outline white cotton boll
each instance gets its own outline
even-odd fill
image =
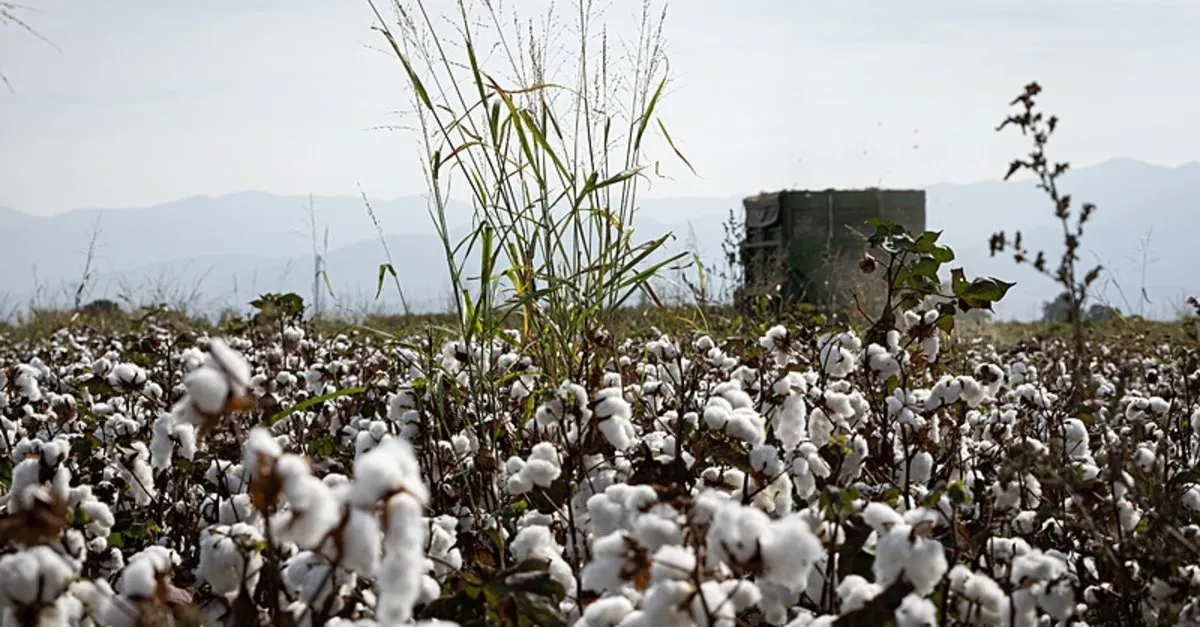
[[[663,581],[649,588],[643,598],[641,613],[635,617],[636,612],[631,614],[619,627],[690,627],[698,623],[682,613],[681,609],[686,608],[691,600],[696,598],[696,590],[689,582],[679,581]],[[636,617],[636,622],[629,620]]]
[[[1193,484],[1184,491],[1181,497],[1181,501],[1184,506],[1195,512],[1200,512],[1200,485]]]
[[[74,575],[74,569],[62,556],[48,546],[36,546],[0,557],[0,606],[27,605],[52,602],[65,591],[70,580]]]
[[[746,564],[759,553],[760,541],[770,528],[771,520],[766,513],[756,508],[742,506],[739,502],[730,501],[723,504],[716,512],[707,534],[706,540],[710,565],[714,565],[723,561],[735,564]]]
[[[931,335],[921,340],[921,346],[926,358],[928,362],[936,362],[940,348],[940,337],[936,332]]]
[[[177,441],[178,445],[178,452],[181,457],[193,462],[197,451],[197,437],[194,425],[186,423],[178,423],[174,425],[173,434]]]
[[[802,392],[790,392],[782,405],[773,416],[773,425],[776,437],[778,437],[784,450],[789,452],[795,449],[807,434],[808,409]]]
[[[906,524],[895,526],[889,531],[880,535],[876,548],[876,555],[874,563],[875,581],[881,585],[889,585],[902,575],[911,583],[918,594],[926,595],[930,593],[947,570],[948,566],[942,545],[937,541],[924,537],[917,528]]]
[[[1142,518],[1142,513],[1139,508],[1126,499],[1121,498],[1117,503],[1117,508],[1118,520],[1124,533],[1131,533],[1136,530]]]
[[[531,459],[525,463],[520,472],[530,482],[535,485],[542,487],[548,487],[561,475],[561,468],[555,463],[542,459]]]
[[[110,385],[119,392],[126,392],[136,390],[146,383],[148,377],[146,371],[135,364],[129,363],[119,363],[108,374],[107,380]]]
[[[937,627],[937,608],[931,601],[915,594],[909,594],[902,601],[900,605],[895,611],[896,627]]]
[[[1006,624],[1010,610],[1008,596],[994,580],[983,574],[973,573],[964,565],[956,565],[949,573],[950,589],[956,596],[955,602],[960,615],[969,615],[975,618],[978,624]]]
[[[1012,523],[1014,528],[1018,533],[1025,534],[1033,533],[1036,527],[1036,522],[1037,513],[1031,510],[1027,510],[1021,512],[1013,518]]]
[[[616,417],[612,417],[599,422],[597,426],[608,442],[613,448],[619,451],[625,451],[633,446],[633,429],[631,424],[628,420]]]
[[[810,413],[808,418],[809,436],[813,444],[818,447],[823,447],[830,439],[834,430],[834,425],[822,408],[814,408]]]
[[[340,506],[331,489],[321,481],[312,475],[292,476],[284,482],[284,495],[291,507],[277,515],[273,520],[272,525],[280,542],[293,542],[303,549],[315,547],[338,523],[341,517]],[[286,455],[281,461],[288,459]]]
[[[853,612],[860,609],[881,592],[882,588],[878,585],[868,581],[860,575],[849,574],[839,584],[836,590],[840,605],[839,609],[842,614]]]
[[[902,515],[889,506],[885,504],[877,502],[871,502],[865,506],[862,513],[862,517],[868,526],[881,535],[887,532],[894,526],[904,524],[904,519]]]
[[[1016,555],[1012,560],[1012,566],[1010,574],[1010,581],[1015,585],[1021,585],[1028,581],[1051,581],[1065,575],[1068,571],[1068,566],[1065,561],[1036,549],[1029,549],[1024,552]]]
[[[908,468],[907,479],[911,482],[922,486],[928,483],[932,476],[933,462],[932,454],[927,451],[920,451],[911,458]]]
[[[960,400],[963,387],[962,383],[958,378],[949,376],[943,376],[931,389],[927,400],[925,406],[927,410],[931,410],[955,404]]]
[[[1088,435],[1086,427],[1082,421],[1077,418],[1068,418],[1062,421],[1062,427],[1064,436],[1066,451],[1071,458],[1077,460],[1087,460],[1091,456],[1090,452]]]
[[[651,583],[669,579],[680,580],[688,580],[692,575],[697,564],[697,560],[694,552],[691,548],[678,545],[663,545],[653,554],[650,572]]]
[[[212,368],[203,367],[192,371],[185,376],[183,381],[190,403],[203,413],[211,415],[219,414],[224,410],[230,394],[230,388],[225,376],[219,371]]]
[[[274,460],[283,454],[282,447],[274,438],[269,430],[261,427],[255,427],[249,432],[243,455],[243,465],[248,475],[252,477],[258,473],[259,465],[263,460]]]
[[[517,496],[524,494],[532,490],[534,486],[532,479],[522,472],[518,471],[507,477],[505,486],[507,491],[510,495]],[[524,469],[524,462],[522,462],[521,469]]]
[[[401,438],[389,437],[372,450],[356,460],[354,468],[354,484],[349,498],[352,504],[364,507],[374,504],[386,495],[402,490],[414,495],[423,505],[429,501],[429,491],[421,477],[420,467],[409,442]]]
[[[592,559],[582,570],[580,577],[580,584],[583,589],[600,593],[619,590],[624,584],[623,574],[626,568],[626,563],[634,544],[624,533],[618,531],[595,539],[592,545]],[[544,529],[538,526],[530,529]]]
[[[340,542],[335,543],[332,538],[326,541],[323,554],[334,556],[339,555],[336,546],[341,545],[340,559],[342,567],[366,577],[373,577],[380,566],[382,554],[382,532],[378,518],[372,513],[356,508],[350,508],[347,519],[340,533]]]
[[[1139,444],[1133,455],[1133,461],[1144,473],[1152,473],[1155,469],[1157,456],[1151,444]]]
[[[663,546],[681,543],[683,539],[683,531],[679,524],[674,520],[674,509],[667,505],[659,505],[650,512],[637,517],[633,526],[633,536],[644,548],[653,553]]]
[[[89,520],[85,528],[90,532],[97,536],[107,536],[111,529],[115,524],[115,518],[108,505],[93,498],[82,501],[79,505],[80,510],[87,515]]]
[[[837,392],[827,390],[823,393],[827,409],[831,412],[834,418],[844,420],[851,418],[855,415],[855,411],[850,401],[849,395]]]
[[[153,597],[158,587],[158,578],[160,573],[165,573],[171,566],[170,561],[160,554],[147,549],[132,557],[123,571],[117,585],[117,590],[122,594],[132,599],[148,599]]]
[[[625,516],[623,508],[620,503],[608,497],[605,493],[590,496],[585,504],[596,536],[605,536],[619,529]],[[1200,488],[1196,492],[1200,497]]]
[[[14,466],[11,472],[10,494],[19,496],[25,494],[32,488],[41,484],[39,477],[40,471],[40,464],[37,458],[28,458],[21,461]],[[21,498],[10,499],[9,509],[15,512],[24,509]]]
[[[123,455],[117,469],[119,474],[125,480],[127,489],[133,497],[136,504],[140,506],[149,505],[154,499],[157,493],[154,484],[152,471],[147,462],[149,458],[149,452],[145,444],[141,442],[135,442],[131,445],[132,451]]]
[[[718,397],[714,397],[709,400],[703,412],[703,418],[707,427],[714,430],[719,431],[723,430],[729,421],[733,408],[724,398]]]
[[[757,412],[749,408],[738,408],[731,413],[728,421],[725,425],[723,431],[730,436],[742,441],[751,446],[758,446],[766,440],[765,430],[765,421]]]
[[[966,403],[969,408],[976,408],[984,401],[987,395],[987,391],[979,381],[971,377],[963,376],[958,378],[962,385],[961,398]]]
[[[170,465],[174,449],[174,442],[171,438],[174,424],[174,416],[169,413],[163,413],[154,421],[153,433],[149,448],[151,456],[151,467],[158,469],[166,468]]]
[[[1047,584],[1036,593],[1038,604],[1043,609],[1053,618],[1063,622],[1074,614],[1076,606],[1073,588],[1070,581],[1061,578],[1061,580]]]
[[[886,348],[877,344],[872,344],[867,347],[865,354],[865,360],[867,365],[880,379],[885,380],[901,374],[902,370],[900,363]]]
[[[615,627],[634,611],[634,605],[630,600],[622,596],[612,596],[598,599],[589,604],[584,610],[580,620],[575,623],[573,627]]]
[[[262,538],[257,529],[244,523],[231,526],[219,525],[202,530],[200,536],[200,553],[197,576],[209,583],[214,593],[231,600],[239,593],[242,581],[246,581],[248,588],[252,590],[256,584],[262,564],[262,557],[254,547]],[[250,553],[250,559],[246,559],[246,553]]]
[[[806,519],[800,515],[792,514],[771,522],[768,531],[759,541],[762,553],[764,579],[782,586],[793,592],[803,589],[813,566],[822,555],[823,549],[821,542],[813,533]]]
[[[718,399],[725,401],[731,410],[746,408],[750,408],[754,405],[753,400],[744,389],[740,380],[733,379],[719,384],[713,389],[713,396],[710,401]]]

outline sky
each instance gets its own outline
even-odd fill
[[[734,196],[787,187],[908,187],[999,178],[1029,144],[1014,131],[995,132],[1011,101],[1030,80],[1042,83],[1044,109],[1063,118],[1050,153],[1079,167],[1123,156],[1168,166],[1200,159],[1199,84],[1192,78],[1200,58],[1200,4],[1194,0],[751,0],[678,0],[668,3],[663,32],[671,79],[659,112],[673,139],[697,171],[694,175],[658,143],[653,144],[664,178],[643,191],[650,196]],[[46,216],[75,208],[144,206],[195,195],[216,195],[251,189],[290,194],[397,196],[426,193],[416,134],[395,127],[412,124],[411,99],[401,64],[387,54],[368,0],[209,0],[199,2],[24,0],[31,10],[17,13],[50,44],[10,24],[0,26],[0,69],[11,88],[0,87],[0,205]],[[635,37],[642,0],[595,0],[613,43]],[[546,0],[509,0],[500,11],[534,18],[545,14]],[[572,18],[574,0],[557,0],[565,24]],[[558,44],[570,44],[569,28],[554,27]],[[426,0],[432,6],[452,6],[451,0]]]

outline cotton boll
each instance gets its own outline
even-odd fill
[[[834,425],[822,408],[814,408],[809,415],[808,419],[809,433],[809,437],[814,445],[821,448],[827,444],[834,431]]]
[[[633,526],[633,536],[646,550],[653,552],[664,546],[682,543],[683,539],[683,530],[676,520],[678,514],[670,505],[659,505],[650,511],[637,517]]]
[[[903,516],[890,507],[882,503],[877,502],[873,502],[866,505],[862,513],[862,516],[867,525],[871,527],[876,533],[883,534],[887,532],[893,527],[899,525],[904,524],[904,520]]]
[[[241,583],[245,581],[249,589],[254,590],[263,562],[261,554],[257,549],[257,544],[262,541],[262,536],[254,526],[242,523],[231,526],[219,525],[202,530],[200,537],[200,553],[197,576],[210,585],[214,593],[233,601],[241,589]]]
[[[72,566],[61,556],[48,546],[36,546],[0,557],[0,606],[29,605],[52,602],[65,591],[74,573]]]
[[[580,620],[575,623],[573,627],[615,627],[634,611],[633,603],[627,598],[620,596],[613,596],[598,599],[589,604],[585,609]]]
[[[840,604],[839,608],[841,613],[846,614],[860,609],[883,590],[880,586],[867,580],[861,576],[854,574],[850,574],[845,577],[838,586],[836,591]]]
[[[896,627],[937,627],[937,608],[931,601],[915,594],[909,594],[902,601],[900,605],[895,611]]]
[[[620,590],[624,584],[624,576],[627,562],[635,550],[636,543],[622,532],[615,532],[596,539],[592,546],[592,561],[585,565],[580,575],[580,584],[583,589],[600,593]]]
[[[356,460],[354,470],[354,484],[349,499],[352,504],[364,507],[374,504],[386,495],[402,490],[411,494],[423,504],[429,501],[429,492],[421,476],[419,463],[414,455],[412,445],[402,438],[390,437],[385,439],[376,447]]]
[[[755,508],[745,507],[733,501],[722,504],[716,512],[707,534],[708,557],[712,566],[723,561],[735,564],[746,564],[759,553],[759,542],[770,526],[770,518],[763,512]]]
[[[813,566],[823,553],[822,544],[813,533],[807,521],[801,516],[792,514],[771,522],[768,532],[760,541],[763,564],[763,578],[793,591],[802,589]]]
[[[651,583],[669,579],[682,580],[688,580],[692,575],[697,563],[696,557],[692,548],[676,545],[664,545],[653,554],[650,572]]]
[[[789,452],[795,449],[807,434],[808,430],[808,411],[803,391],[797,390],[789,392],[783,403],[774,414],[772,421],[776,437],[778,437],[784,450]]]
[[[333,538],[327,539],[322,550],[323,554],[340,558],[340,565],[347,570],[353,571],[365,577],[373,577],[380,566],[382,554],[382,532],[378,518],[373,513],[351,506],[339,534],[340,540],[334,543]]]
[[[881,585],[889,585],[902,575],[911,583],[918,594],[929,595],[948,568],[943,546],[938,542],[925,536],[920,527],[915,527],[905,524],[895,526],[880,536],[876,549],[876,557],[874,563],[875,581]]]
[[[978,624],[1007,624],[1010,611],[1008,596],[994,580],[983,574],[972,573],[966,566],[956,565],[949,573],[950,588],[955,597],[955,604],[960,615],[974,617]]]

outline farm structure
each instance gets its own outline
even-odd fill
[[[888,190],[871,188],[860,190],[786,190],[762,193],[744,199],[745,229],[740,251],[743,274],[742,296],[777,295],[786,300],[810,303],[832,313],[853,305],[855,294],[861,300],[874,301],[884,288],[884,282],[875,276],[865,276],[859,269],[859,261],[868,248],[867,238],[874,230],[866,221],[875,217],[891,221],[918,235],[926,227],[926,198],[924,190]]]

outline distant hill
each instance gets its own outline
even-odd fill
[[[313,282],[312,235],[307,209],[310,198],[251,191],[212,197],[194,197],[148,207],[119,209],[82,209],[44,218],[0,207],[0,293],[9,308],[37,298],[65,303],[82,273],[90,234],[99,227],[90,299],[134,293],[142,300],[188,301],[212,309],[240,306],[264,291],[295,291],[309,297]],[[1102,262],[1108,269],[1098,288],[1102,298],[1125,311],[1155,317],[1170,317],[1186,295],[1200,292],[1191,255],[1198,222],[1195,191],[1200,188],[1200,163],[1164,168],[1124,158],[1069,172],[1061,186],[1079,202],[1095,202],[1099,207],[1085,233],[1084,264]],[[1030,247],[1045,246],[1056,261],[1062,235],[1044,196],[1028,181],[970,183],[927,186],[929,228],[941,231],[969,273],[996,275],[1020,284],[997,310],[1005,318],[1030,319],[1040,314],[1040,304],[1057,293],[1050,281],[1012,263],[1010,256],[989,257],[987,243],[992,232],[1022,230]],[[359,196],[312,198],[319,240],[328,228],[326,267],[334,293],[343,306],[358,310],[373,304],[379,264],[388,261],[374,224]],[[448,302],[447,274],[422,196],[370,201],[410,304],[420,310],[443,310]],[[706,263],[720,264],[724,222],[731,208],[740,213],[740,197],[643,198],[635,226],[638,242],[673,231],[670,252],[696,248]],[[447,210],[448,221],[459,235],[469,226],[470,207],[454,202]],[[377,306],[394,310],[399,302],[389,281]],[[1150,303],[1140,301],[1143,287]]]

